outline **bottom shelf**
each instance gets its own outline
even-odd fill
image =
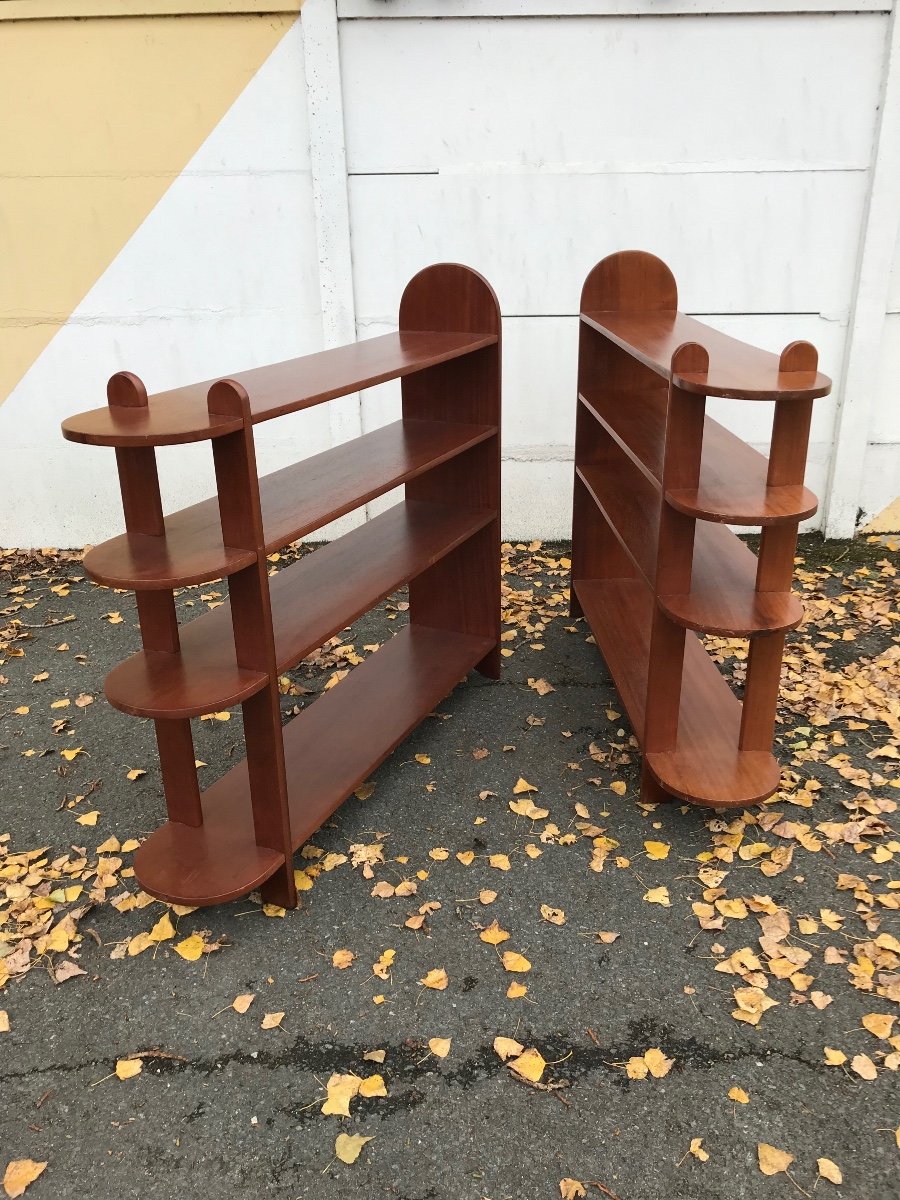
[[[293,846],[297,850],[439,702],[495,645],[492,639],[414,625],[405,628],[331,690],[320,696],[283,730]],[[276,871],[284,860],[282,855],[255,845],[249,794],[247,765],[245,760],[212,785],[203,795],[204,824],[196,828],[169,821],[142,843],[133,860],[137,879],[146,891],[166,901],[193,905],[215,904],[247,893]]]
[[[741,751],[738,746],[742,706],[695,635],[687,631],[677,748],[674,752],[644,755],[647,766],[664,789],[678,797],[692,802],[724,808],[760,802],[777,789],[781,773],[773,754],[762,751]],[[604,657],[639,741],[643,736],[653,599],[643,579],[576,580],[574,589],[596,641]]]

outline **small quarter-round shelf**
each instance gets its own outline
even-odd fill
[[[128,532],[94,547],[85,554],[83,564],[86,572],[93,581],[108,587],[138,591],[167,590],[206,582],[236,573],[257,561],[255,552],[226,546],[222,542],[221,533],[210,532],[208,539],[199,539],[193,530],[179,524],[180,513],[166,520],[166,534],[159,536]]]
[[[736,486],[725,478],[714,483],[701,478],[701,485],[696,489],[675,489],[666,492],[666,501],[679,512],[700,520],[750,527],[795,523],[813,516],[819,507],[816,496],[803,485],[765,486]]]
[[[688,593],[658,595],[657,599],[660,609],[675,623],[697,632],[737,638],[763,636],[796,628],[803,619],[803,608],[799,598],[791,593],[765,593],[741,590],[724,591],[713,584],[707,584]]]
[[[178,652],[144,651],[126,660],[110,672],[105,681],[105,697],[119,710],[131,715],[156,719],[190,718],[236,706],[266,686],[269,677],[264,673],[240,668],[234,659],[233,640],[228,635],[225,642],[211,647],[199,644],[192,648],[190,637],[193,623],[185,627],[182,633],[182,649]]]

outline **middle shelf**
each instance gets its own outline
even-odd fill
[[[695,631],[738,637],[777,632],[793,628],[803,619],[802,603],[791,592],[756,592],[757,558],[725,525],[698,521],[695,527],[691,587],[687,594],[659,594],[659,606],[675,622]],[[651,586],[655,580],[659,522],[659,496],[650,483],[622,458],[617,469],[609,462],[577,467],[577,475],[605,517],[634,564]]]
[[[403,419],[258,479],[267,553],[278,549],[495,435],[497,426],[414,419]],[[138,590],[172,588],[231,574],[247,566],[249,553],[222,546],[218,502],[215,497],[166,516],[164,536],[125,534],[97,546],[84,555],[85,570],[94,581],[110,587]]]
[[[795,522],[812,516],[817,508],[816,496],[802,485],[769,486],[767,482],[768,460],[708,415],[704,423],[703,450],[699,486],[695,489],[680,489],[666,493],[666,501],[681,512],[704,520],[743,525],[765,525]],[[579,401],[605,427],[648,480],[659,486],[662,480],[667,420],[668,388],[653,387],[619,400],[602,392],[579,394]]]
[[[465,509],[406,500],[357,529],[307,555],[269,579],[278,671],[288,670],[371,607],[464,542],[493,520],[493,511]],[[266,675],[241,669],[236,663],[230,606],[227,602],[180,627],[181,649],[177,654],[144,650],[121,663],[106,678],[106,696],[114,706],[133,715],[157,718],[186,718],[235,705],[266,685]]]

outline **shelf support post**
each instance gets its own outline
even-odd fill
[[[667,414],[666,445],[661,484],[659,534],[654,593],[689,593],[691,585],[695,520],[675,510],[665,500],[666,491],[678,488],[696,488],[699,484],[705,416],[705,396],[684,390],[672,382],[670,386]],[[672,621],[654,604],[649,656],[644,738],[644,754],[669,752],[676,749],[682,684],[686,630]],[[709,370],[709,355],[699,343],[685,343],[673,353],[671,365],[671,377],[681,373],[704,373]]]
[[[223,539],[226,544],[256,552],[256,563],[229,577],[229,590],[237,665],[268,674],[268,685],[242,703],[251,805],[257,844],[284,854],[284,863],[261,887],[264,901],[291,908],[297,904],[278,685],[278,677],[264,535],[249,395],[235,380],[220,380],[209,389],[208,404],[210,413],[242,417],[243,428],[213,441],[213,453]]]
[[[750,639],[739,743],[740,749],[746,751],[770,751],[773,743],[785,637],[784,633],[757,636]],[[767,481],[767,486],[803,485],[812,412],[812,399],[792,399],[775,402]],[[790,592],[792,584],[798,532],[797,523],[764,526],[761,534],[756,583],[757,592]],[[788,345],[781,354],[779,367],[782,373],[797,372],[816,373],[819,354],[809,342],[797,341]]]
[[[500,495],[501,322],[499,305],[492,287],[480,274],[460,264],[444,263],[431,266],[416,274],[404,290],[399,312],[399,331],[461,332],[496,336],[497,341],[472,353],[401,379],[403,420],[421,419],[492,426],[496,432],[469,450],[406,483],[407,500],[461,508],[490,510],[494,517],[483,529],[410,582],[409,597],[411,623],[493,638],[494,646],[474,668],[489,678],[499,678],[501,660]]]
[[[194,827],[202,825],[202,813],[192,733],[189,718],[154,720],[163,787],[169,819]],[[166,532],[154,448],[149,447],[117,447],[115,453],[127,533],[162,537]],[[144,651],[178,652],[180,646],[174,595],[170,590],[138,590],[135,595]],[[146,407],[149,401],[143,381],[130,372],[119,372],[111,377],[106,388],[110,407]]]

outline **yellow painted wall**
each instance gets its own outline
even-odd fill
[[[137,17],[84,20],[1,20],[0,27],[0,202],[0,396],[2,402],[157,203],[296,19],[295,12],[286,14]]]

